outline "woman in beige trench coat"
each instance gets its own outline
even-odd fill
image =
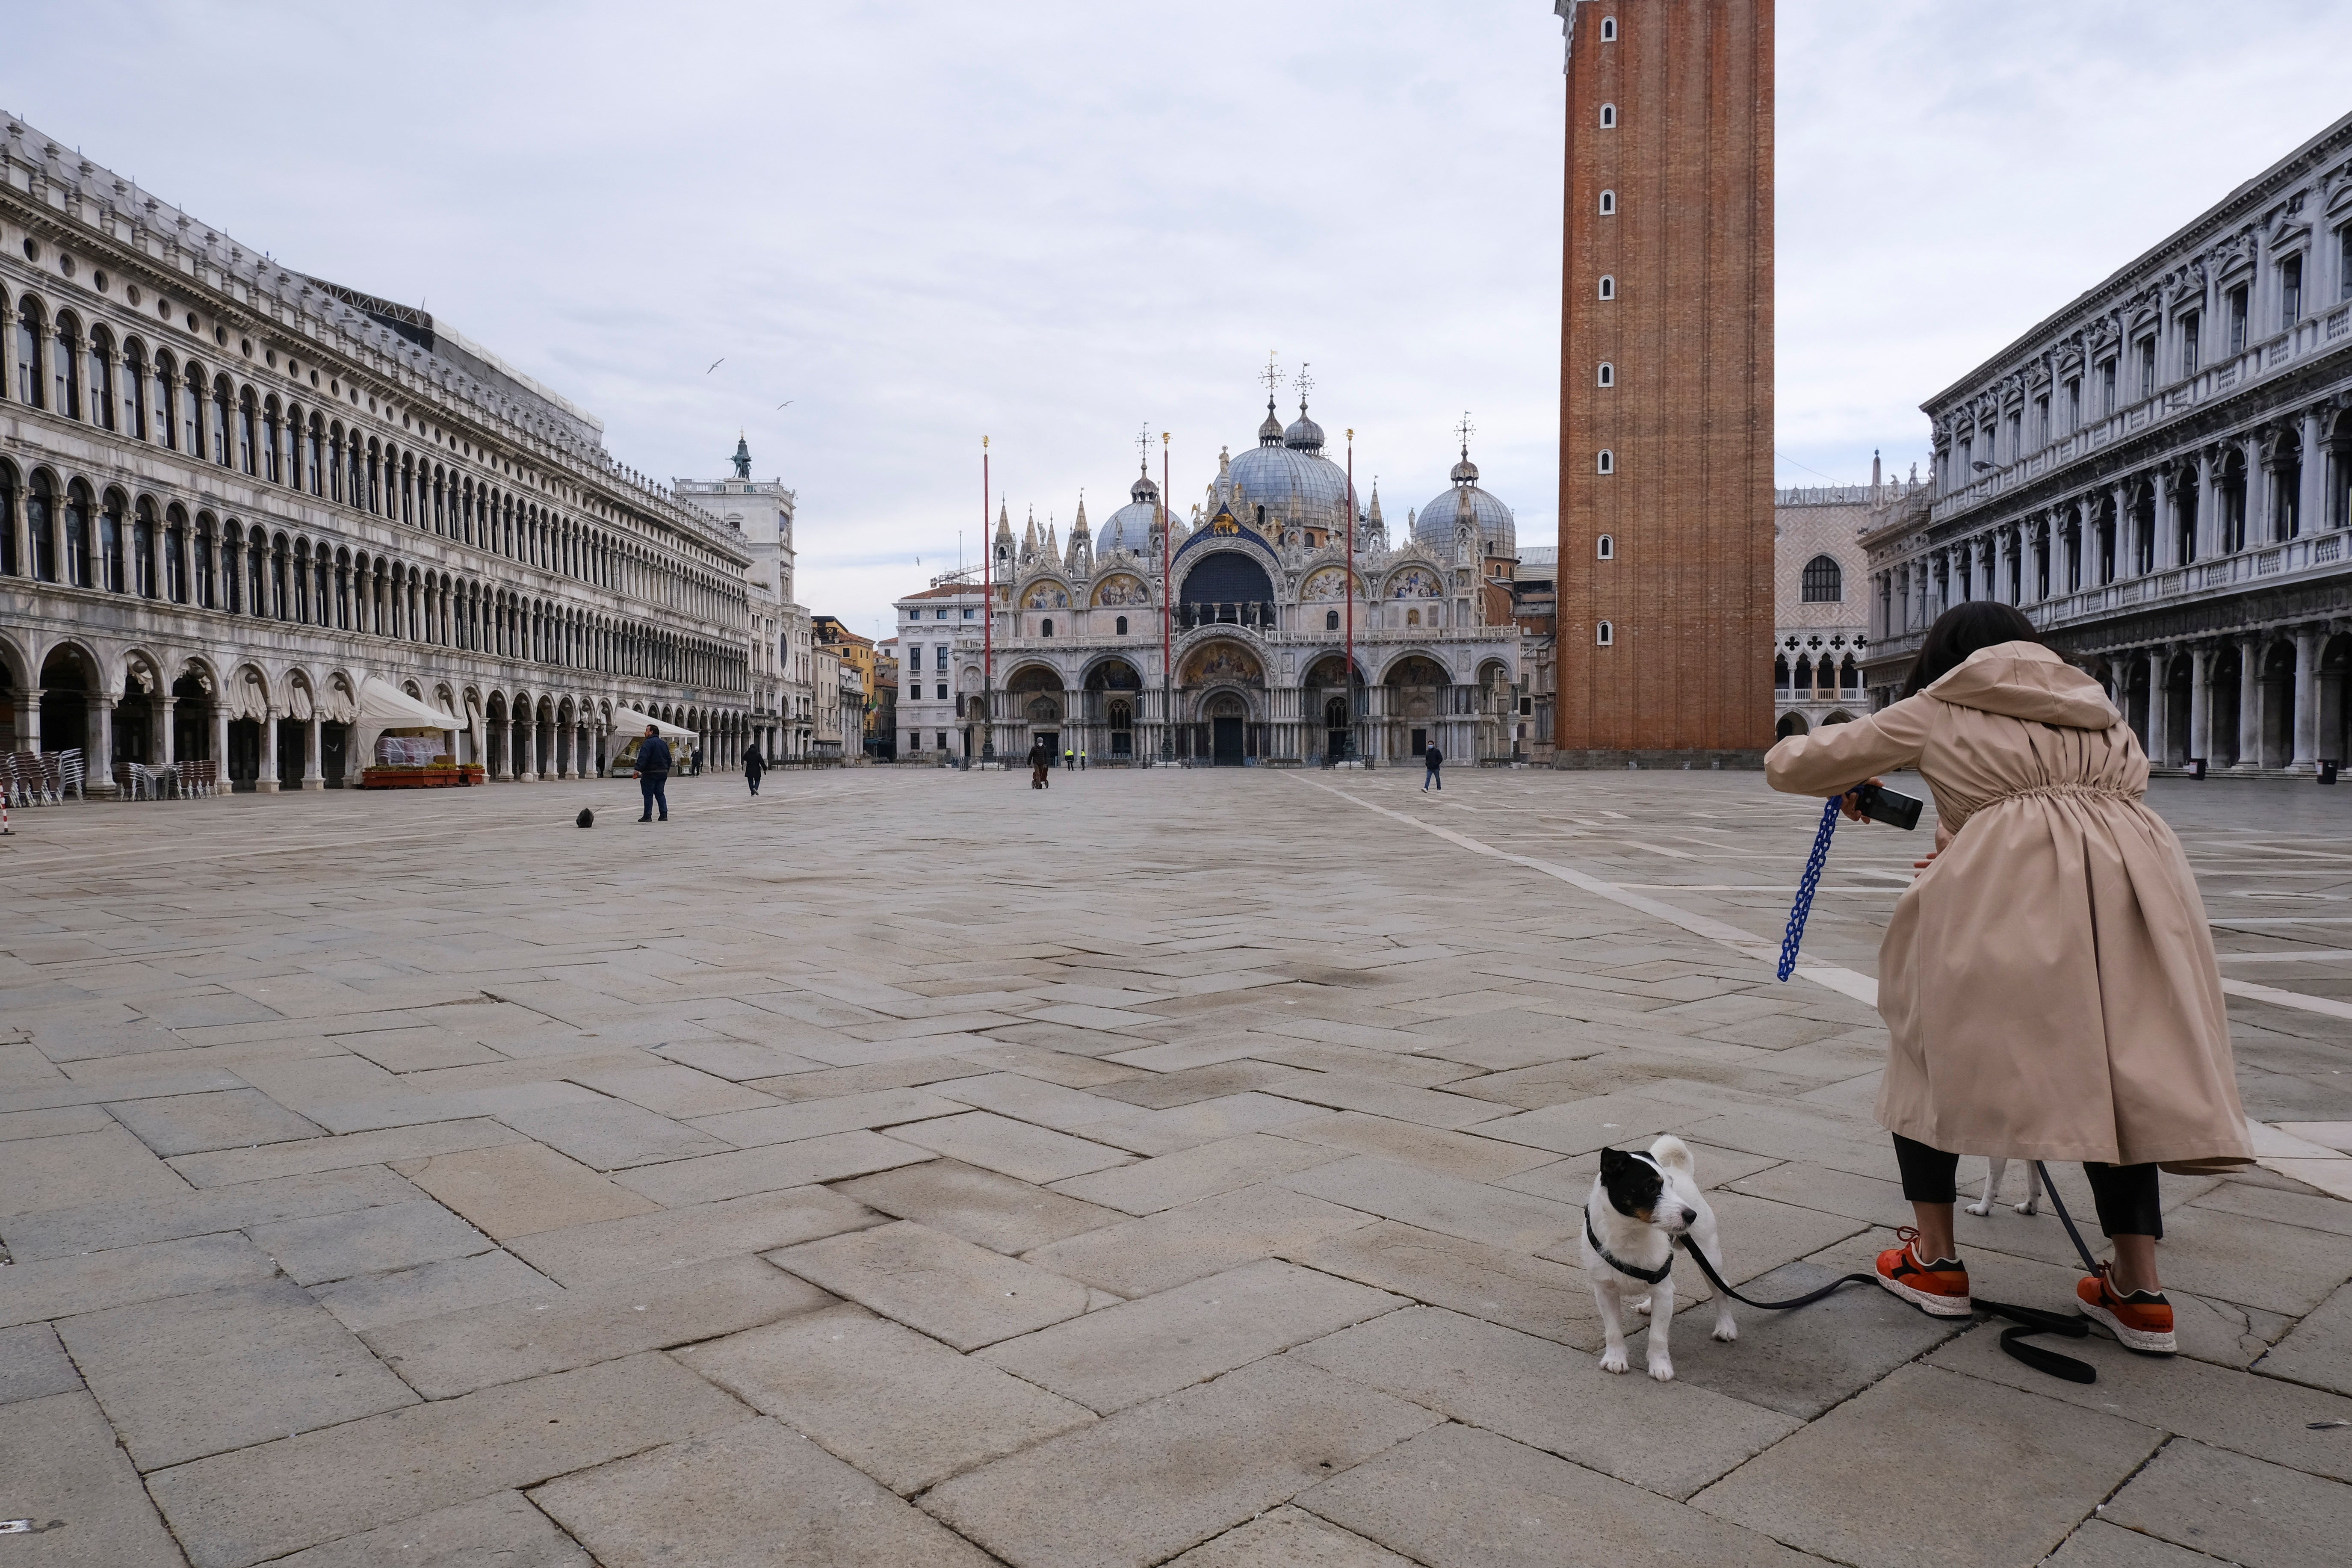
[[[1894,1137],[1918,1227],[1879,1260],[1880,1280],[1899,1296],[1942,1316],[1968,1312],[1967,1272],[1953,1250],[1952,1216],[1958,1154],[2084,1162],[2116,1259],[2079,1287],[2084,1310],[2137,1350],[2171,1352],[2171,1314],[2157,1279],[2153,1243],[2162,1234],[2156,1171],[2230,1168],[2251,1159],[2208,921],[2183,851],[2168,826],[2143,803],[2149,766],[2136,736],[2091,678],[2063,662],[2012,606],[1977,602],[1946,612],[1927,635],[1906,698],[1864,720],[1780,741],[1766,758],[1768,782],[1781,791],[1823,796],[1846,793],[1882,771],[1916,766],[1937,803],[1937,854],[1895,905],[1881,947],[1880,1006],[1892,1043],[1875,1113]]]

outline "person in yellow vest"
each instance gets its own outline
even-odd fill
[[[1063,765],[1066,770],[1071,770],[1075,768],[1075,763],[1076,753],[1073,748],[1066,747],[1063,753]]]
[[[1079,748],[1077,754],[1078,764],[1080,771],[1086,771],[1087,764],[1087,754],[1085,748]]]

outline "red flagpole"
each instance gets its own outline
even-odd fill
[[[992,589],[992,538],[990,532],[987,508],[991,487],[990,473],[989,437],[983,435],[983,527],[982,532],[983,546],[983,679],[982,710],[983,739],[982,752],[983,759],[993,755],[992,688],[992,630],[993,610]]]
[[[1347,429],[1347,495],[1345,583],[1346,664],[1343,672],[1343,693],[1349,717],[1348,733],[1351,744],[1355,734],[1356,714],[1353,695],[1352,607],[1355,590],[1353,526],[1356,510],[1352,483],[1352,427]]]
[[[1171,634],[1170,603],[1172,582],[1172,550],[1168,519],[1169,432],[1163,432],[1163,481],[1160,490],[1160,541],[1162,549],[1163,646],[1163,759],[1173,759],[1174,716],[1172,703]]]

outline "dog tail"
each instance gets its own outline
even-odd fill
[[[1678,1138],[1669,1134],[1660,1138],[1650,1147],[1649,1153],[1661,1166],[1688,1175],[1695,1173],[1695,1159],[1687,1146]]]

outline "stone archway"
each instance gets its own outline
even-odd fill
[[[40,691],[39,748],[45,752],[82,751],[88,759],[90,737],[89,718],[94,699],[100,694],[100,684],[97,662],[80,646],[68,643],[52,649],[43,662],[37,684]]]

